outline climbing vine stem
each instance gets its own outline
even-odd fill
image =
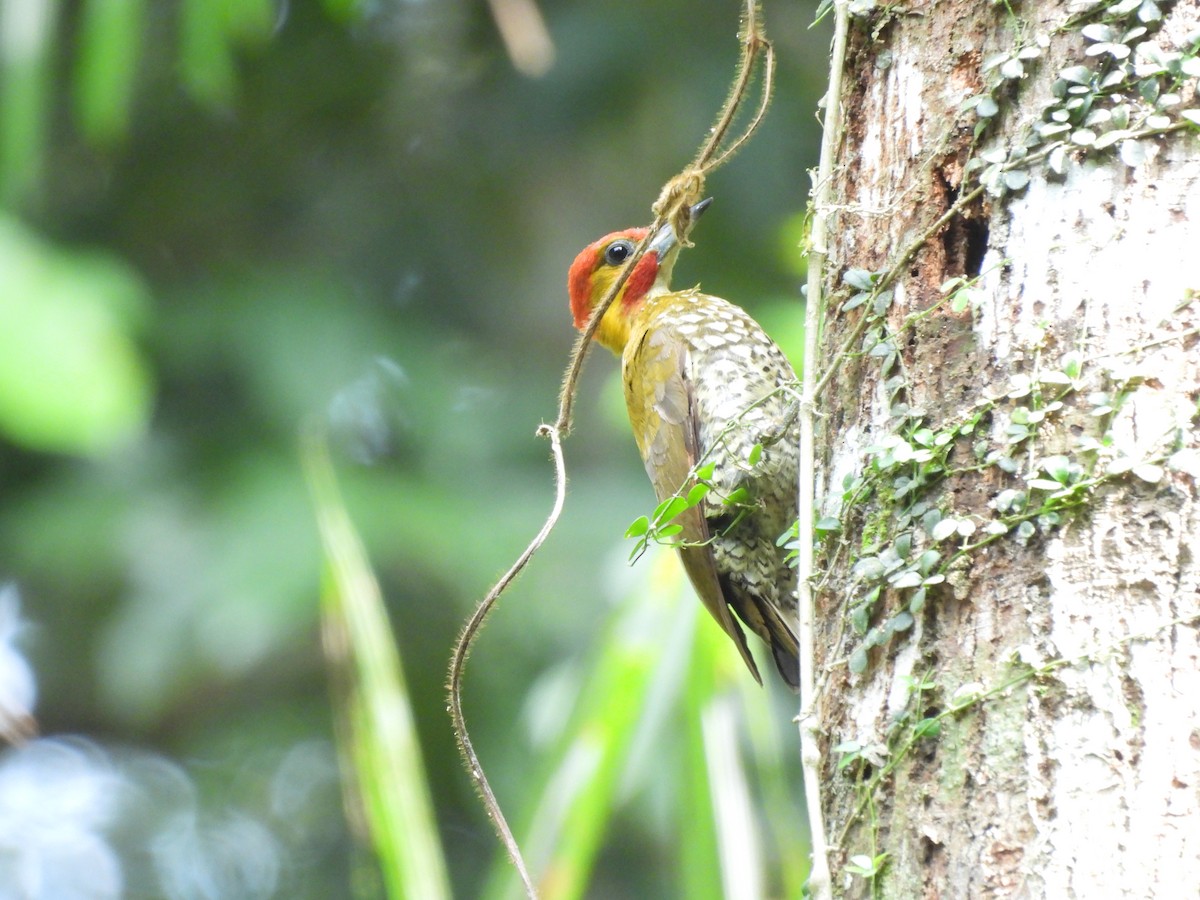
[[[800,426],[798,540],[798,632],[801,706],[798,717],[804,783],[813,860],[809,880],[810,895],[817,900],[828,900],[832,894],[820,788],[821,753],[818,739],[819,721],[815,669],[814,596],[813,592],[815,524],[815,414],[817,355],[823,318],[823,290],[827,257],[828,223],[835,156],[840,145],[842,76],[845,64],[849,16],[848,0],[834,0],[834,32],[820,156],[812,194],[812,224],[808,262],[805,343],[799,421]]]
[[[521,878],[527,896],[536,900],[537,889],[472,743],[462,710],[462,685],[466,662],[481,628],[501,596],[538,551],[556,525],[564,505],[567,477],[562,443],[571,430],[574,397],[586,354],[604,313],[619,294],[638,261],[645,254],[655,230],[670,222],[681,244],[687,246],[691,223],[689,208],[702,198],[706,177],[730,159],[753,135],[764,117],[772,93],[775,67],[773,47],[766,38],[756,0],[746,0],[739,38],[743,49],[729,93],[713,126],[691,163],[665,184],[652,210],[656,218],[627,261],[603,300],[597,306],[573,349],[560,391],[558,413],[554,423],[540,425],[537,434],[550,440],[555,472],[555,502],[540,530],[512,565],[481,600],[463,628],[453,650],[448,679],[449,710],[463,762],[504,847]],[[749,122],[728,141],[743,100],[750,90],[753,74],[760,58],[762,62],[761,100]]]

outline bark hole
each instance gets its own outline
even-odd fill
[[[983,213],[982,203],[978,199],[965,207],[947,225],[941,234],[942,250],[944,261],[944,277],[949,278],[958,276],[973,278],[980,274],[989,239],[988,219]],[[943,171],[935,174],[935,191],[943,196],[946,210],[959,201],[960,189]]]
[[[974,278],[980,274],[984,258],[988,247],[989,231],[986,220],[982,218],[959,217],[950,223],[943,233],[942,238],[948,276],[961,275],[968,278]]]
[[[933,840],[927,836],[922,836],[921,841],[921,855],[923,863],[928,866],[934,862],[943,849],[942,844]]]
[[[969,277],[976,277],[980,275],[984,258],[988,247],[989,231],[986,221],[982,219],[969,219],[962,222],[966,235],[965,262],[964,271],[965,275]]]

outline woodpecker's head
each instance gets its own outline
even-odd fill
[[[654,234],[646,251],[630,274],[620,292],[605,314],[596,333],[596,341],[620,356],[629,337],[631,319],[646,298],[668,291],[671,273],[680,248],[679,240],[672,226],[667,222]],[[647,232],[643,227],[608,234],[581,251],[570,267],[568,279],[570,306],[577,329],[585,328],[594,308],[603,300],[624,264]],[[692,206],[689,211],[693,223],[711,203],[710,197]]]

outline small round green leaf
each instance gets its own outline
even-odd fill
[[[627,529],[625,533],[625,538],[632,538],[641,536],[646,534],[649,529],[649,518],[643,515],[634,520]]]

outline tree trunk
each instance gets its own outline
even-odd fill
[[[1148,0],[1090,2],[947,2],[872,9],[852,22],[841,115],[844,131],[835,180],[822,354],[833,374],[818,403],[820,582],[815,584],[824,798],[836,895],[889,897],[1193,897],[1200,883],[1200,524],[1198,440],[1200,273],[1200,148],[1195,134],[1198,3]]]

